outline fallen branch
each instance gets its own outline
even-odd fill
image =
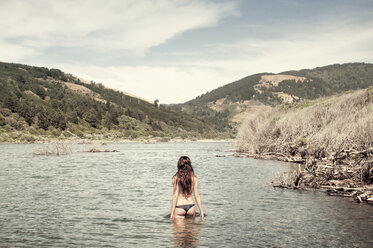
[[[104,150],[100,150],[95,148],[92,148],[84,152],[98,153],[96,152],[120,152],[117,150],[107,150],[109,149]]]

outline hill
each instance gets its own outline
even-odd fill
[[[142,137],[148,138],[157,137],[167,140],[171,138],[214,138],[224,136],[224,134],[218,132],[203,121],[183,113],[175,111],[156,102],[152,103],[124,92],[107,88],[102,83],[87,82],[57,69],[53,69],[10,63],[0,63],[0,141],[27,141],[31,142],[51,138],[123,139],[132,139]]]
[[[334,95],[345,91],[352,90],[362,89],[373,86],[373,64],[359,63],[351,63],[347,64],[338,64],[296,71],[288,71],[276,74],[270,73],[262,73],[249,76],[211,91],[183,104],[173,105],[174,110],[180,110],[211,123],[219,130],[234,130],[242,121],[246,113],[253,111],[261,105],[275,106],[281,104],[289,104],[299,102],[303,100],[310,100],[322,97]]]
[[[276,158],[281,160],[302,163],[306,164],[298,171],[294,171],[283,175],[274,181],[274,185],[282,187],[301,188],[323,188],[337,194],[354,197],[361,201],[373,196],[373,87],[370,88],[318,99],[305,101],[288,106],[283,105],[278,107],[262,109],[254,113],[249,114],[247,118],[239,129],[236,141],[236,148],[248,156],[271,159]],[[370,190],[364,187],[370,184]]]

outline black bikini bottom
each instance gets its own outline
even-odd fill
[[[182,205],[176,206],[176,208],[180,208],[185,210],[187,213],[189,209],[195,206],[195,204],[190,204],[188,205]]]

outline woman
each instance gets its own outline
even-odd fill
[[[179,160],[177,165],[178,169],[177,173],[173,176],[172,180],[173,186],[173,193],[171,213],[170,217],[173,221],[174,218],[184,218],[188,216],[195,216],[195,206],[192,195],[193,193],[199,209],[200,209],[200,216],[203,221],[204,217],[204,214],[200,197],[198,189],[198,178],[194,173],[190,158],[186,156],[182,156]]]

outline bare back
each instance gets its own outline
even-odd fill
[[[174,193],[177,193],[177,200],[176,205],[185,205],[192,204],[194,203],[193,199],[193,195],[195,187],[196,177],[194,174],[191,178],[192,182],[192,187],[191,192],[193,193],[187,196],[186,196],[181,193],[180,187],[177,183],[177,176],[174,176],[173,179],[173,183],[174,191],[178,190]]]

